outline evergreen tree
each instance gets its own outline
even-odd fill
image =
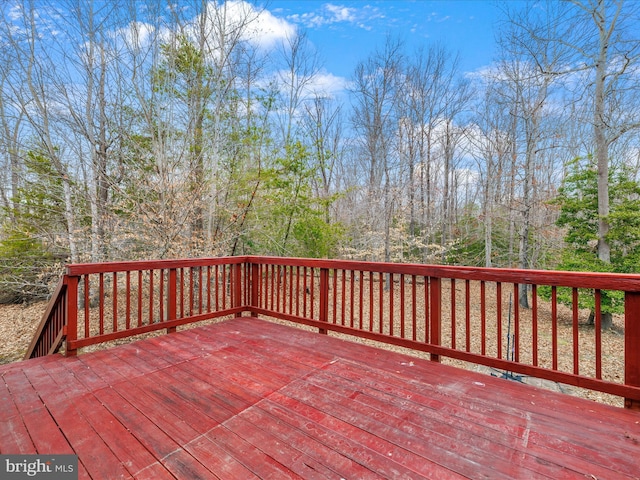
[[[568,166],[568,172],[555,202],[560,208],[557,225],[566,229],[565,238],[565,245],[558,268],[562,270],[625,273],[636,273],[640,271],[640,184],[634,180],[628,168],[623,164],[612,167],[609,173],[609,194],[610,212],[607,218],[610,228],[605,239],[611,247],[611,263],[601,260],[598,255],[598,203],[597,164],[592,157],[574,159]],[[624,298],[621,292],[602,292],[602,324],[604,329],[611,326],[611,314],[624,312]],[[593,295],[581,295],[580,307],[594,309]],[[571,300],[571,292],[567,289],[558,289],[558,297],[561,302],[569,304]]]
[[[49,282],[58,278],[61,268],[60,263],[68,258],[69,252],[66,244],[63,190],[62,180],[55,170],[50,159],[45,155],[31,150],[24,158],[24,179],[23,186],[17,189],[11,200],[10,206],[4,210],[6,220],[2,228],[0,239],[0,303],[16,303],[47,298],[49,293]]]

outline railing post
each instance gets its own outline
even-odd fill
[[[177,317],[177,268],[170,268],[169,271],[167,293],[167,320],[175,320]],[[167,327],[167,333],[175,333],[178,327]]]
[[[439,278],[429,277],[430,287],[429,293],[430,309],[429,311],[430,315],[429,321],[430,335],[430,344],[440,346],[441,342],[441,322],[442,318],[441,311],[441,279]],[[440,362],[440,355],[432,353],[430,355],[430,360],[436,362]]]
[[[625,292],[625,325],[624,330],[625,340],[625,384],[632,386],[640,386],[640,292]],[[640,400],[625,398],[625,408],[636,410],[640,410]]]
[[[320,268],[320,291],[319,320],[326,323],[328,322],[329,300],[329,268]],[[321,334],[327,334],[328,330],[320,327],[319,332]]]
[[[79,277],[75,276],[68,276],[67,279],[66,304],[66,315],[67,319],[66,324],[66,356],[77,356],[77,349],[70,347],[70,343],[77,340],[78,301],[78,289]]]
[[[261,282],[259,265],[255,263],[250,263],[251,271],[251,293],[250,291],[251,299],[251,307],[256,308],[259,306],[259,283]],[[251,311],[251,317],[257,317],[258,315],[255,311]]]
[[[242,290],[243,292],[242,283],[242,266],[244,265],[239,263],[234,265],[233,271],[234,279],[233,277],[234,292],[233,307],[238,307],[242,306]],[[237,312],[234,317],[242,317],[242,312]]]

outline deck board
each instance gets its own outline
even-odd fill
[[[0,366],[0,453],[78,453],[81,478],[181,479],[186,478],[307,478],[411,479],[428,478],[575,478],[640,479],[640,413],[604,405],[375,348],[256,319],[243,317],[73,357],[55,356]]]

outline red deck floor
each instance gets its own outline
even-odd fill
[[[0,367],[0,453],[79,454],[80,478],[108,479],[123,478],[233,479],[264,478],[408,479],[427,478],[582,478],[611,479],[640,477],[640,412],[627,411],[366,346],[250,318],[241,318],[69,358],[57,355]]]

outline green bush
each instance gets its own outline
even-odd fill
[[[58,277],[61,269],[58,262],[44,247],[41,242],[25,233],[15,230],[9,230],[0,241],[0,303],[21,303],[47,299],[50,292],[50,283],[55,281]]]
[[[567,165],[568,173],[554,203],[561,207],[557,225],[566,229],[564,247],[561,254],[561,260],[557,267],[559,270],[597,272],[636,273],[640,271],[640,194],[640,185],[633,179],[629,170],[623,165],[611,166],[609,180],[609,190],[610,212],[608,218],[610,229],[606,238],[611,248],[611,263],[600,261],[597,251],[598,230],[597,167],[592,157],[575,159]],[[603,312],[609,321],[611,314],[624,313],[624,296],[621,292],[603,291],[601,299]],[[579,307],[594,310],[594,296],[592,291],[579,292]],[[559,302],[569,305],[572,303],[572,290],[559,288],[557,292]],[[545,287],[538,290],[542,298],[550,298],[551,288]]]

